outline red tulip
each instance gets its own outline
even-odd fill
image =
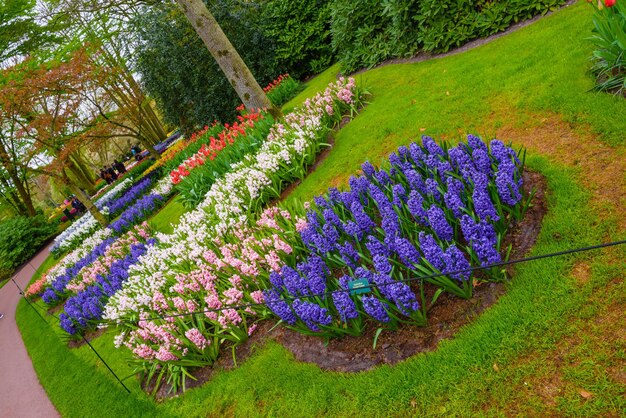
[[[612,7],[616,4],[616,0],[605,0],[605,6],[608,7]]]

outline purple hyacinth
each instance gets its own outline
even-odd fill
[[[443,257],[444,253],[443,251],[432,235],[421,232],[419,234],[419,240],[420,248],[424,255],[427,261],[437,269],[441,271],[444,267],[444,261]]]
[[[338,246],[339,251],[342,258],[346,264],[352,269],[356,268],[356,264],[360,261],[360,256],[356,250],[350,242],[346,242],[343,244]]]
[[[387,258],[391,256],[391,251],[388,246],[381,242],[375,237],[371,235],[367,236],[366,247],[372,256],[373,258],[377,255],[381,255],[387,257]]]
[[[338,243],[340,236],[335,226],[329,223],[325,223],[322,229],[324,234],[323,237],[323,244],[318,243],[318,249],[323,253],[325,253],[333,251]]]
[[[392,270],[392,266],[390,262],[389,261],[388,257],[383,256],[383,255],[378,254],[374,256],[373,255],[373,260],[374,266],[377,272],[383,274],[390,274]]]
[[[159,208],[164,200],[162,196],[157,194],[149,194],[136,201],[131,207],[127,208],[124,212],[116,221],[113,222],[108,226],[118,234],[128,230]]]
[[[392,189],[393,193],[393,205],[399,208],[406,199],[407,194],[405,189],[403,185],[398,183],[394,185]]]
[[[420,308],[420,305],[415,294],[406,283],[396,282],[388,286],[388,292],[390,295],[390,299],[394,301],[399,310],[405,315],[409,316]]]
[[[323,308],[316,304],[298,299],[295,299],[292,305],[292,308],[304,323],[313,331],[319,331],[320,329],[318,325],[331,325],[332,319],[327,309]]]
[[[305,274],[308,287],[312,295],[320,295],[326,293],[326,277],[328,272],[328,268],[323,259],[315,254],[309,257],[307,264],[308,268]]]
[[[446,219],[445,212],[438,206],[434,204],[427,210],[428,220],[429,224],[439,239],[444,240],[451,241],[454,237],[454,232],[452,228]]]
[[[458,146],[453,148],[448,151],[449,158],[454,168],[461,170],[461,168],[472,166],[472,162],[470,157],[465,150],[461,145]]]
[[[280,273],[275,271],[271,271],[269,277],[270,282],[273,287],[279,290],[280,290],[284,287],[284,283],[282,277]]]
[[[323,217],[326,223],[328,223],[339,227],[343,224],[342,223],[337,214],[331,209],[325,209],[323,212]]]
[[[376,273],[372,275],[372,281],[383,296],[388,299],[392,299],[391,286],[395,281],[387,274],[380,274]]]
[[[514,179],[515,167],[510,161],[506,162],[506,161],[498,165],[498,171],[496,172],[495,183],[501,200],[507,205],[514,206],[520,201],[522,197],[519,191],[518,185]]]
[[[363,307],[365,312],[377,321],[385,323],[390,321],[390,318],[385,308],[385,303],[380,301],[376,297],[372,296],[363,296],[362,299]]]
[[[109,213],[114,216],[135,202],[152,187],[152,184],[155,177],[150,175],[143,178],[136,183],[121,196],[115,200],[108,203]]]
[[[380,188],[374,184],[370,184],[369,191],[372,198],[381,212],[388,210],[392,210],[392,205],[388,198]]]
[[[367,233],[373,229],[376,225],[368,215],[366,214],[362,204],[358,201],[354,201],[350,209],[351,212],[354,217],[355,221],[363,233]]]
[[[471,265],[462,252],[454,244],[447,248],[444,254],[445,268],[444,273],[455,271],[461,271],[461,272],[450,275],[455,279],[459,281],[464,281],[469,280],[471,271],[470,272]]]
[[[475,149],[472,153],[472,157],[476,170],[488,176],[492,174],[491,161],[487,150],[482,149]]]
[[[399,218],[395,210],[391,209],[384,210],[386,211],[381,211],[382,213],[381,227],[385,233],[387,237],[395,237],[401,235],[400,222]]]
[[[441,199],[441,194],[438,188],[439,187],[439,183],[435,180],[431,178],[427,178],[429,179],[426,179],[426,186],[427,194],[433,196],[433,197],[436,201],[440,201]]]
[[[359,267],[354,271],[354,275],[356,279],[366,279],[370,284],[372,281],[372,272],[367,269],[363,267]]]
[[[361,240],[363,236],[363,232],[359,226],[354,222],[352,221],[348,221],[343,225],[343,229],[346,234],[356,237],[359,240]]]
[[[407,206],[409,211],[416,221],[420,221],[422,224],[426,224],[427,220],[427,213],[423,206],[423,199],[422,195],[415,190],[412,190],[409,195],[409,198],[407,202]]]
[[[358,318],[359,314],[357,310],[356,305],[350,296],[348,291],[337,291],[332,294],[333,302],[337,311],[342,322],[348,322],[349,319],[354,319]]]
[[[367,176],[371,178],[372,177],[375,175],[376,171],[375,167],[368,161],[365,161],[361,166],[363,173]]]
[[[481,149],[485,151],[488,151],[486,144],[482,141],[482,139],[473,135],[469,134],[467,137],[468,144],[471,148],[472,150]]]
[[[454,214],[458,218],[460,218],[462,214],[461,210],[466,208],[461,198],[462,193],[464,189],[463,183],[459,180],[453,177],[449,176],[446,180],[447,184],[447,190],[444,196],[444,201],[446,205]]]
[[[423,179],[421,175],[414,169],[404,171],[408,183],[411,189],[418,192],[422,194],[426,194],[428,192],[426,184]]]
[[[301,277],[299,272],[288,266],[284,265],[281,270],[284,285],[288,292],[293,296],[308,295],[310,294],[308,285],[305,279]]]
[[[268,290],[263,291],[265,303],[272,312],[279,317],[285,322],[290,325],[294,325],[297,321],[296,317],[288,303],[281,298],[279,292],[273,289]]]
[[[322,196],[315,196],[314,199],[314,204],[320,208],[325,208],[323,209],[329,208],[331,207],[330,203]]]
[[[477,223],[468,215],[464,215],[461,219],[461,227],[465,240],[469,243],[481,262],[482,266],[500,262],[501,258],[497,250],[497,235],[492,224],[484,221]]]
[[[520,165],[520,162],[516,152],[512,148],[508,147],[498,140],[493,139],[490,144],[491,153],[498,163],[500,164],[504,162],[511,162],[512,159],[516,164]]]
[[[445,156],[445,152],[443,150],[434,140],[434,139],[428,136],[424,135],[422,138],[423,147],[427,150],[428,153],[432,155]]]
[[[415,247],[407,238],[397,237],[394,242],[393,248],[406,266],[411,268],[413,264],[418,264],[421,258],[419,251]]]
[[[367,177],[361,176],[357,177],[351,176],[349,180],[349,184],[352,192],[359,196],[364,196],[368,193],[370,181]]]
[[[486,187],[480,187],[476,186],[473,191],[472,196],[474,207],[475,213],[479,216],[481,220],[486,221],[490,219],[493,221],[497,221],[500,219],[498,215],[495,207],[488,192]]]

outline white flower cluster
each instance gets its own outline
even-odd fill
[[[127,178],[118,184],[113,188],[109,190],[94,202],[95,206],[99,209],[103,209],[112,200],[120,193],[124,191],[129,188],[132,184],[132,179]]]
[[[112,235],[113,231],[107,227],[96,231],[95,233],[84,240],[81,246],[80,246],[65,256],[52,268],[46,273],[46,282],[51,283],[59,276],[65,273],[66,268],[69,268],[73,266],[80,260],[90,253],[92,250],[106,239]]]
[[[129,271],[129,278],[120,290],[109,301],[104,312],[104,319],[115,321],[127,315],[143,311],[148,305],[156,291],[160,290],[168,280],[176,275],[175,267],[191,264],[200,259],[204,250],[204,242],[215,239],[229,229],[246,222],[248,211],[255,200],[274,185],[278,186],[281,180],[281,172],[289,170],[294,161],[300,161],[304,155],[317,149],[317,143],[323,136],[324,131],[330,128],[323,120],[333,114],[327,110],[328,105],[340,101],[348,103],[339,96],[346,97],[345,89],[355,89],[354,79],[341,79],[328,87],[325,92],[305,102],[305,105],[286,116],[283,122],[275,124],[271,129],[266,141],[255,155],[248,155],[240,162],[231,166],[232,171],[215,181],[198,208],[182,216],[172,235],[159,234],[159,244],[150,248]]]
[[[65,231],[55,238],[54,242],[50,248],[51,251],[61,250],[62,251],[72,247],[74,244],[90,235],[101,227],[91,213],[86,212],[83,216],[72,223]],[[109,212],[107,204],[120,193],[129,188],[132,184],[132,180],[127,178],[106,193],[93,203],[106,216]]]
[[[165,197],[165,196],[169,195],[172,190],[174,185],[171,180],[169,176],[165,176],[156,183],[152,190],[152,193],[155,193]]]

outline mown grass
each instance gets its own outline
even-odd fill
[[[154,215],[147,220],[148,223],[154,231],[165,233],[169,234],[173,232],[173,225],[177,224],[181,216],[190,210],[184,207],[179,194],[174,197],[170,201]]]
[[[18,320],[40,379],[62,416],[109,416],[117,412],[124,416],[370,416],[374,415],[417,416],[492,416],[509,415],[620,416],[626,409],[623,380],[618,377],[626,360],[625,340],[610,336],[626,331],[623,315],[626,249],[613,249],[537,261],[519,266],[505,296],[452,339],[441,342],[436,352],[418,355],[395,366],[383,366],[367,372],[352,374],[321,371],[317,366],[296,362],[288,351],[273,341],[256,348],[254,355],[234,370],[216,372],[210,383],[157,405],[139,391],[135,379],[130,379],[132,394],[128,396],[94,359],[88,349],[70,350],[23,302],[18,308]],[[366,159],[378,164],[387,153],[425,133],[454,140],[462,135],[479,129],[504,123],[497,115],[508,112],[507,121],[522,126],[544,112],[558,113],[576,129],[591,129],[606,143],[623,149],[626,117],[626,100],[587,92],[593,81],[586,73],[590,48],[584,39],[589,36],[591,11],[586,4],[578,4],[476,50],[429,62],[388,66],[369,71],[357,78],[375,95],[370,105],[336,135],[336,145],[326,160],[296,189],[289,199],[308,199],[332,185],[341,187]],[[532,254],[543,254],[619,238],[611,221],[599,217],[588,204],[590,196],[579,183],[580,171],[551,162],[539,155],[529,155],[528,166],[546,175],[550,192],[548,198],[549,210]],[[130,371],[123,361],[124,352],[113,350],[110,334],[96,340],[98,351],[122,373]],[[309,83],[308,89],[291,102],[300,103],[335,77],[336,67]],[[587,266],[587,279],[576,278],[571,269],[581,265]]]

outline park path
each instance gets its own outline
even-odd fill
[[[17,304],[21,296],[15,284],[11,281],[0,289],[0,312],[5,315],[0,321],[0,418],[38,418],[59,417],[58,413],[48,398],[36,375],[16,323],[15,317]],[[49,253],[47,246],[13,275],[14,279],[22,289],[26,287],[35,271],[47,257]]]

